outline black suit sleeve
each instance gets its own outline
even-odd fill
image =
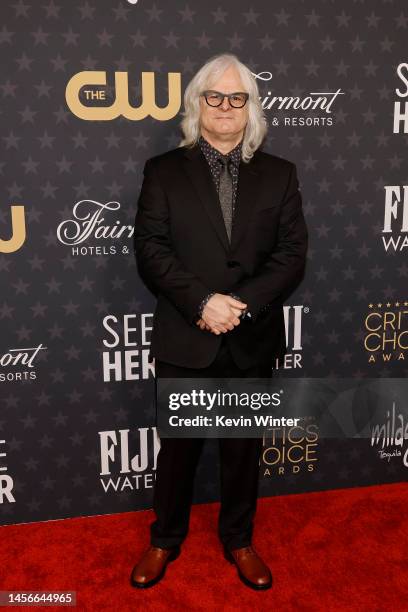
[[[139,274],[149,288],[157,296],[161,294],[168,298],[187,320],[192,325],[195,320],[201,300],[209,293],[210,289],[181,263],[176,254],[171,240],[170,229],[169,211],[166,196],[161,186],[157,171],[151,161],[147,159],[144,169],[144,177],[138,201],[138,208],[135,219],[134,246],[136,261]]]
[[[297,175],[296,167],[293,163],[289,177],[288,184],[282,205],[279,223],[277,243],[265,261],[253,277],[243,280],[234,287],[234,292],[240,295],[242,299],[248,306],[252,320],[256,319],[262,307],[276,300],[283,302],[302,279],[306,262],[308,235],[307,229],[302,209],[302,202]]]

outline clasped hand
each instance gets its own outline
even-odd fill
[[[208,301],[203,310],[202,317],[196,322],[201,330],[206,330],[218,335],[221,333],[225,333],[232,329],[240,323],[239,315],[248,305],[236,299],[231,296],[218,293],[215,293]]]

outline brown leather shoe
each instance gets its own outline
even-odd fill
[[[244,584],[256,590],[262,590],[269,589],[272,585],[272,574],[267,566],[250,545],[239,549],[235,549],[231,551],[224,549],[225,558],[231,563],[235,564],[237,568],[239,577]]]
[[[151,545],[145,552],[139,561],[134,567],[131,574],[130,581],[132,586],[140,588],[147,588],[152,586],[161,580],[164,576],[167,564],[178,557],[180,553],[180,547],[176,547],[169,549],[165,549]]]

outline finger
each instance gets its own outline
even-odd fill
[[[221,333],[224,334],[228,331],[228,327],[227,327],[224,325],[220,325],[219,330],[220,328]]]
[[[232,317],[234,318],[227,319],[222,322],[223,327],[227,327],[228,329],[232,330],[234,326],[238,325],[240,321],[238,317]]]
[[[240,319],[237,317],[235,317],[229,321],[234,326],[236,326],[240,324]]]
[[[247,306],[247,304],[241,301],[237,300],[231,296],[227,296],[227,300],[230,305],[240,309],[245,309]]]

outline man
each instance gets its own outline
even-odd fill
[[[295,165],[287,160],[259,151],[267,130],[256,81],[249,69],[232,54],[222,54],[209,60],[187,86],[184,98],[185,111],[181,126],[185,137],[178,148],[147,160],[135,223],[135,252],[139,274],[157,298],[150,352],[155,359],[156,378],[239,377],[270,377],[273,361],[282,358],[286,352],[283,303],[303,277],[307,247],[307,234]],[[193,491],[193,479],[203,443],[202,439],[167,439],[162,439],[158,459],[153,505],[157,519],[151,526],[151,544],[132,571],[131,584],[138,587],[151,587],[163,577],[168,563],[179,555],[181,543],[187,535]],[[226,559],[235,564],[242,582],[253,589],[268,589],[272,583],[271,571],[252,547],[253,520],[255,515],[262,440],[258,439],[220,439],[221,498],[218,531]]]

